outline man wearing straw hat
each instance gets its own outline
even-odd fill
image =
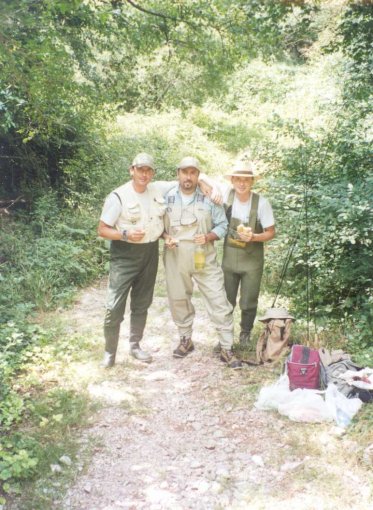
[[[275,235],[274,217],[271,205],[267,199],[253,192],[252,188],[256,175],[253,164],[248,161],[237,161],[230,172],[225,177],[231,182],[231,188],[225,193],[224,204],[229,225],[228,233],[225,239],[222,265],[224,273],[225,288],[229,302],[235,307],[240,286],[240,295],[239,304],[241,311],[241,319],[240,323],[241,329],[239,339],[242,347],[248,347],[250,340],[250,336],[256,314],[264,261],[264,243],[272,239]]]

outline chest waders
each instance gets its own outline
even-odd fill
[[[119,339],[120,325],[123,320],[128,295],[131,290],[130,336],[129,340],[132,349],[137,346],[142,338],[147,318],[147,311],[152,302],[158,263],[158,241],[140,244],[130,243],[119,241],[112,241],[110,251],[110,267],[107,297],[106,312],[104,322],[105,351],[112,355],[114,361]]]
[[[204,269],[196,270],[194,263],[194,253],[195,249],[194,236],[198,233],[206,234],[212,230],[212,216],[210,206],[205,205],[205,198],[199,192],[194,203],[184,206],[177,195],[168,195],[165,219],[165,231],[180,242],[177,248],[164,250],[164,259],[167,290],[172,317],[178,329],[180,338],[191,338],[195,311],[192,300],[194,282],[197,284],[210,319],[216,329],[222,349],[230,350],[233,342],[233,325],[232,308],[226,297],[224,290],[224,284],[222,270],[216,259],[216,251],[212,242],[204,245],[206,263]],[[189,217],[194,219],[192,224],[181,220]]]
[[[232,206],[234,198],[234,189],[230,193],[226,207],[226,212],[229,223],[229,229],[224,244],[223,260],[222,265],[224,273],[224,280],[227,296],[230,303],[235,307],[237,300],[238,290],[240,286],[240,297],[239,304],[241,311],[241,323],[240,342],[244,344],[249,342],[250,335],[256,315],[264,262],[264,247],[262,242],[257,242],[243,243],[238,241],[237,226],[242,223],[240,219],[232,218]],[[258,218],[259,195],[252,192],[252,198],[249,219],[245,226],[250,226],[254,233],[262,233],[263,229]]]

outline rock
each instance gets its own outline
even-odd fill
[[[252,455],[251,459],[256,465],[260,467],[264,467],[264,462],[261,456],[257,455]]]
[[[363,453],[363,461],[366,465],[371,466],[373,466],[373,443],[366,448],[365,449]]]
[[[222,491],[222,487],[221,484],[215,481],[214,480],[211,484],[210,489],[211,493],[214,494],[218,494]]]
[[[53,474],[54,473],[61,473],[62,471],[62,467],[58,464],[52,464],[51,463],[50,468]]]
[[[210,486],[210,484],[205,480],[199,480],[193,484],[192,489],[196,489],[197,490],[201,493],[205,493],[209,490]]]
[[[302,465],[304,461],[302,460],[300,461],[288,462],[283,464],[280,469],[283,472],[291,471]]]
[[[210,450],[214,450],[216,447],[216,443],[212,441],[208,442],[203,446],[207,449]]]
[[[228,478],[230,475],[230,473],[226,466],[219,466],[216,470],[216,476],[219,477],[224,478]]]
[[[90,493],[92,489],[92,488],[90,484],[86,484],[83,488],[83,489],[86,493]]]
[[[331,434],[333,434],[335,436],[342,436],[346,434],[346,429],[342,428],[343,427],[333,426],[331,430]]]
[[[192,461],[190,465],[191,469],[197,469],[203,467],[203,466],[200,461],[194,460],[196,461]]]
[[[196,422],[192,424],[192,428],[196,431],[199,431],[203,429],[204,428],[202,424],[200,422]]]
[[[66,455],[64,455],[60,457],[59,461],[64,464],[70,466],[72,463],[72,461],[70,457]]]

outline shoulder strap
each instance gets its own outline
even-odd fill
[[[121,205],[122,205],[122,201],[119,194],[117,192],[113,191],[113,194],[117,196],[119,200]]]
[[[232,207],[234,199],[235,193],[234,189],[231,189],[229,193],[227,203],[224,204],[224,208],[226,213],[227,219],[230,220],[232,212]]]
[[[259,195],[256,193],[252,192],[252,198],[250,214],[248,223],[251,228],[254,233],[257,220],[258,209],[259,201]]]

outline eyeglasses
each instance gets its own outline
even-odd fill
[[[186,210],[182,210],[180,217],[180,225],[183,226],[189,226],[194,224],[198,222],[198,219],[194,213],[190,211]]]

